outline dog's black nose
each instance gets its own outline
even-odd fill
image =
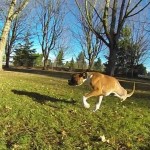
[[[68,85],[72,86],[76,85],[72,80],[68,80]]]

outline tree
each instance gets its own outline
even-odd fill
[[[9,32],[6,45],[5,49],[6,59],[6,63],[5,67],[8,68],[9,68],[10,55],[12,51],[13,46],[16,39],[17,34],[16,29],[18,28],[16,28],[18,20],[17,17],[12,21],[12,35],[9,30]]]
[[[73,58],[72,58],[69,65],[69,69],[72,70],[75,68],[75,63]]]
[[[103,43],[100,39],[96,37],[94,33],[91,31],[86,22],[86,19],[88,19],[88,18],[84,19],[85,18],[81,15],[77,16],[76,14],[76,17],[81,27],[81,31],[78,31],[77,36],[76,34],[76,38],[79,42],[82,48],[82,50],[84,54],[85,58],[88,62],[88,69],[91,70],[94,64],[95,59],[96,59],[101,51]],[[94,14],[94,10],[91,6],[91,9],[89,10],[89,19],[91,19],[91,22]],[[87,17],[86,15],[85,17]],[[75,36],[75,33],[74,34]]]
[[[5,50],[6,59],[6,63],[5,67],[8,68],[9,68],[9,60],[11,56],[9,55],[13,54],[13,52],[18,43],[22,41],[25,35],[29,30],[29,26],[30,26],[32,25],[28,23],[32,20],[29,20],[31,15],[27,15],[31,12],[31,5],[28,5],[28,8],[27,8],[23,11],[15,18],[13,20],[11,24],[11,25],[8,36],[6,45]],[[31,34],[31,31],[30,32]]]
[[[145,59],[146,54],[147,56],[148,44],[148,40],[144,33],[141,31],[139,31],[136,35],[135,37],[134,33],[133,28],[126,26],[122,31],[121,34],[121,39],[119,41],[119,49],[117,55],[117,59],[116,64],[117,68],[116,71],[123,72],[125,69],[126,75],[129,70],[131,73],[132,78],[133,76],[134,70],[138,68],[137,66],[142,63],[143,58]]]
[[[66,62],[64,65],[66,68],[69,68],[70,63],[71,62],[67,61]]]
[[[81,51],[78,56],[76,61],[77,61],[78,68],[83,69],[85,68],[86,64],[85,60],[84,53]]]
[[[6,63],[5,67],[8,68],[9,68],[9,64],[10,56],[13,52],[17,43],[23,39],[24,33],[25,32],[28,30],[27,26],[25,22],[25,21],[27,18],[25,14],[21,14],[15,18],[12,22],[10,30],[8,36],[6,45],[5,49],[6,59]]]
[[[146,75],[147,74],[146,67],[142,64],[140,64],[136,66],[137,70],[137,74],[140,75]]]
[[[130,53],[131,49],[131,28],[130,28],[127,26],[126,25],[124,29],[123,27],[121,34],[121,37],[118,44],[119,45],[119,49],[117,53],[116,65],[116,69],[115,70],[116,74],[121,73],[121,72],[126,74],[126,76],[129,69],[128,62],[128,56],[129,58],[128,54]],[[108,58],[107,56],[106,58]]]
[[[7,15],[6,20],[3,27],[0,39],[0,70],[2,70],[2,59],[4,48],[5,50],[8,35],[12,22],[20,13],[26,6],[28,4],[29,0],[23,0],[20,4],[18,8],[15,8],[15,7],[17,4],[17,0],[11,0],[11,2],[9,6],[8,14]]]
[[[94,70],[103,71],[103,66],[100,58],[98,58],[97,61],[94,62],[94,67],[93,65]]]
[[[39,67],[39,66],[42,67],[43,65],[42,58],[43,60],[43,55],[41,54],[33,54],[33,58],[34,56],[36,58],[34,62],[34,66]]]
[[[50,0],[41,0],[37,1],[37,15],[38,19],[37,24],[37,30],[39,42],[41,46],[43,56],[44,60],[44,65],[43,70],[47,69],[49,55],[52,50],[56,49],[57,45],[57,43],[62,34],[63,30],[63,23],[65,12],[64,14],[65,10],[63,8],[64,4],[64,0],[54,0],[56,1]]]
[[[33,54],[35,54],[35,49],[32,49],[33,43],[34,42],[30,42],[30,37],[28,36],[30,36],[28,32],[24,40],[24,44],[19,43],[19,45],[17,49],[15,51],[14,61],[14,65],[18,66],[22,66],[31,67],[34,65],[34,60],[35,60],[37,56]]]
[[[57,57],[56,58],[56,66],[63,66],[64,54],[64,52],[62,48],[58,53]]]
[[[116,0],[110,1],[111,0],[106,0],[102,2],[95,0],[94,1],[90,0],[78,1],[80,0],[75,0],[78,7],[88,26],[95,35],[101,40],[102,40],[109,49],[108,65],[107,69],[107,73],[111,75],[114,75],[115,68],[116,64],[115,63],[117,58],[118,46],[118,42],[120,37],[120,33],[128,18],[132,17],[138,14],[146,8],[150,3],[150,2],[145,3],[141,0],[136,1],[136,2],[129,0],[128,1],[124,0],[120,1]],[[90,11],[91,7],[94,9],[95,13],[91,21]]]
[[[94,64],[95,59],[96,59],[101,51],[102,47],[102,41],[100,40],[96,37],[95,36],[95,40],[92,36],[91,42],[88,43],[87,41],[87,49],[85,50],[84,51],[85,58],[88,60],[88,68],[89,70],[92,69],[92,68]],[[89,35],[90,33],[92,31],[89,31]],[[87,37],[88,39],[88,34]],[[92,32],[91,34],[93,34]]]

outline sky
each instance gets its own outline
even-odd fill
[[[78,22],[76,17],[74,16],[79,14],[79,12],[74,1],[75,0],[70,0],[70,1],[66,7],[66,8],[68,12],[65,18],[65,23],[64,23],[68,29],[67,36],[68,42],[67,44],[69,45],[67,54],[65,58],[66,61],[71,60],[73,56],[74,60],[78,57],[78,56],[82,49],[77,39],[74,37],[72,32],[78,33],[76,32],[81,32],[81,28],[79,23]],[[105,57],[103,56],[105,55],[109,52],[107,51],[102,50],[100,54],[97,56],[100,57],[103,63],[107,62],[106,61]],[[104,47],[105,49],[107,48],[105,47]],[[53,58],[52,54],[51,55]]]
[[[81,50],[80,44],[78,42],[72,35],[72,32],[70,31],[76,32],[80,32],[80,27],[73,13],[78,14],[78,12],[74,2],[74,0],[68,0],[70,4],[66,5],[67,14],[65,18],[65,22],[64,23],[66,27],[68,30],[65,34],[65,36],[64,36],[66,39],[68,46],[69,44],[68,49],[67,53],[66,51],[65,61],[71,60],[72,58],[72,56],[75,60]],[[103,56],[106,55],[107,55],[109,51],[108,50],[106,47],[105,50],[102,51],[99,55],[99,56],[104,64],[106,61],[105,57]],[[33,47],[37,49],[37,52],[42,53],[41,50],[40,46],[38,42],[38,40],[35,36],[34,39],[34,44],[36,45]],[[148,72],[149,71],[150,73],[150,57],[148,58],[144,61],[144,65],[146,66]],[[50,56],[50,59],[54,60],[55,58],[54,52],[51,52],[49,58]]]
[[[68,9],[72,8],[72,10],[68,14],[65,20],[66,24],[70,26],[68,27],[75,32],[78,32],[79,30],[79,24],[78,24],[76,19],[73,14],[73,13],[77,14],[78,12],[76,6],[75,8],[75,4],[72,0],[69,4]],[[78,42],[77,41],[77,40],[72,37],[71,38],[71,34],[69,35],[71,40],[69,41],[71,46],[69,51],[72,52],[68,55],[71,59],[72,55],[73,57],[76,56],[77,58],[77,56],[81,50],[81,48]],[[107,61],[104,56],[104,55],[108,55],[109,51],[107,47],[106,49],[106,45],[104,49],[106,50],[102,50],[98,57],[100,57],[103,63],[105,63]],[[150,49],[149,51],[149,57],[147,58],[143,61],[144,65],[147,69],[148,72],[150,72]],[[142,15],[141,15],[142,17],[144,16]],[[137,19],[139,19],[138,17]],[[150,48],[150,46],[148,47]]]

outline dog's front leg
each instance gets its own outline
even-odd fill
[[[90,105],[87,101],[87,99],[91,97],[100,95],[98,90],[95,90],[89,93],[84,96],[83,97],[83,104],[85,108],[89,108],[90,106]]]
[[[103,97],[104,96],[99,96],[99,100],[97,104],[96,105],[95,111],[94,109],[93,112],[96,112],[100,107]]]
[[[85,108],[89,108],[90,106],[89,102],[88,104],[86,100],[88,99],[84,96],[83,97],[83,104]]]

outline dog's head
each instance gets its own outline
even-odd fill
[[[68,84],[72,86],[78,86],[84,83],[84,82],[87,78],[87,72],[82,72],[84,73],[77,73],[72,75],[70,80],[68,80]]]

